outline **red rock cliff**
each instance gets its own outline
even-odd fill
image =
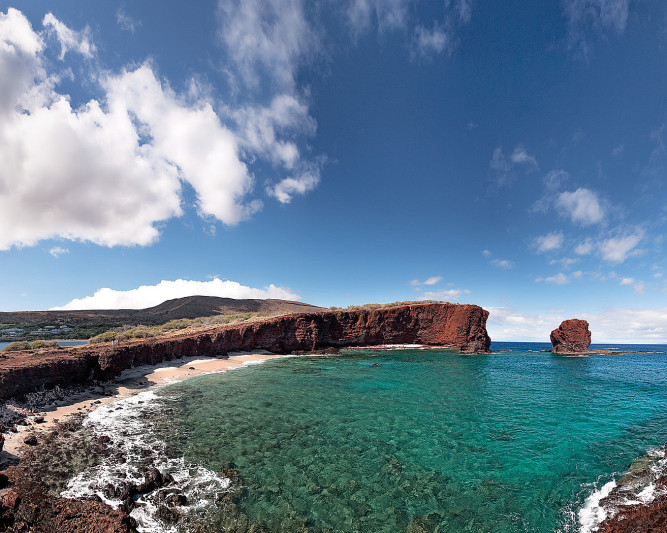
[[[558,329],[552,331],[550,337],[553,346],[552,351],[554,353],[568,354],[575,353],[583,353],[588,352],[591,341],[591,334],[589,330],[589,325],[587,321],[578,319],[570,319],[562,322]]]
[[[20,352],[6,354],[0,361],[0,397],[4,398],[50,386],[83,383],[93,379],[108,379],[135,365],[152,364],[187,356],[221,355],[231,351],[263,349],[276,353],[384,344],[418,344],[451,346],[465,353],[482,353],[488,351],[491,342],[486,330],[487,311],[476,305],[439,304],[419,304],[369,310],[320,312],[293,314],[238,325],[224,326],[194,334],[186,334],[138,342],[114,348],[109,345],[57,350],[40,354]]]

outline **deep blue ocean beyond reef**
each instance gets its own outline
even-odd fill
[[[216,473],[233,464],[246,488],[237,507],[248,520],[272,531],[400,532],[404,531],[475,532],[541,532],[586,530],[590,514],[590,497],[652,449],[667,445],[667,346],[634,346],[659,353],[567,357],[538,352],[550,344],[493,343],[493,355],[461,355],[453,352],[412,350],[348,352],[341,356],[284,358],[230,372],[196,378],[160,390],[152,403],[150,431],[168,441],[165,453]],[[204,518],[211,524],[222,524],[224,511],[210,504]]]

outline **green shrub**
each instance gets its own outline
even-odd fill
[[[8,352],[26,350],[31,350],[31,343],[27,341],[16,341],[18,342],[13,342],[8,345],[1,350],[4,352]]]

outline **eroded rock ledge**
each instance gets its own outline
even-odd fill
[[[279,354],[336,348],[388,344],[418,344],[451,346],[465,353],[484,353],[489,351],[490,339],[486,330],[487,311],[476,305],[437,304],[417,304],[368,310],[338,311],[292,314],[236,325],[223,326],[194,334],[185,334],[141,341],[113,347],[109,344],[92,347],[81,347],[40,352],[15,352],[2,355],[0,359],[0,397],[5,399],[46,387],[64,386],[111,378],[128,368],[139,365],[154,364],[187,356],[220,356],[232,351],[263,349]]]

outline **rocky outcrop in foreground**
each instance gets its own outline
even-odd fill
[[[589,325],[587,321],[578,319],[570,319],[562,322],[558,329],[552,330],[550,337],[553,346],[551,352],[561,354],[569,354],[588,353],[591,341],[591,334],[589,330]]]
[[[420,344],[452,347],[466,353],[483,353],[489,351],[490,339],[486,330],[487,311],[477,305],[437,304],[417,304],[365,310],[320,312],[293,314],[234,325],[222,326],[202,332],[150,339],[113,347],[109,344],[92,347],[81,347],[37,352],[12,352],[0,355],[0,398],[9,398],[16,395],[57,386],[67,386],[112,378],[124,370],[139,365],[154,364],[187,356],[225,356],[228,352],[262,349],[278,354],[386,344]]]

